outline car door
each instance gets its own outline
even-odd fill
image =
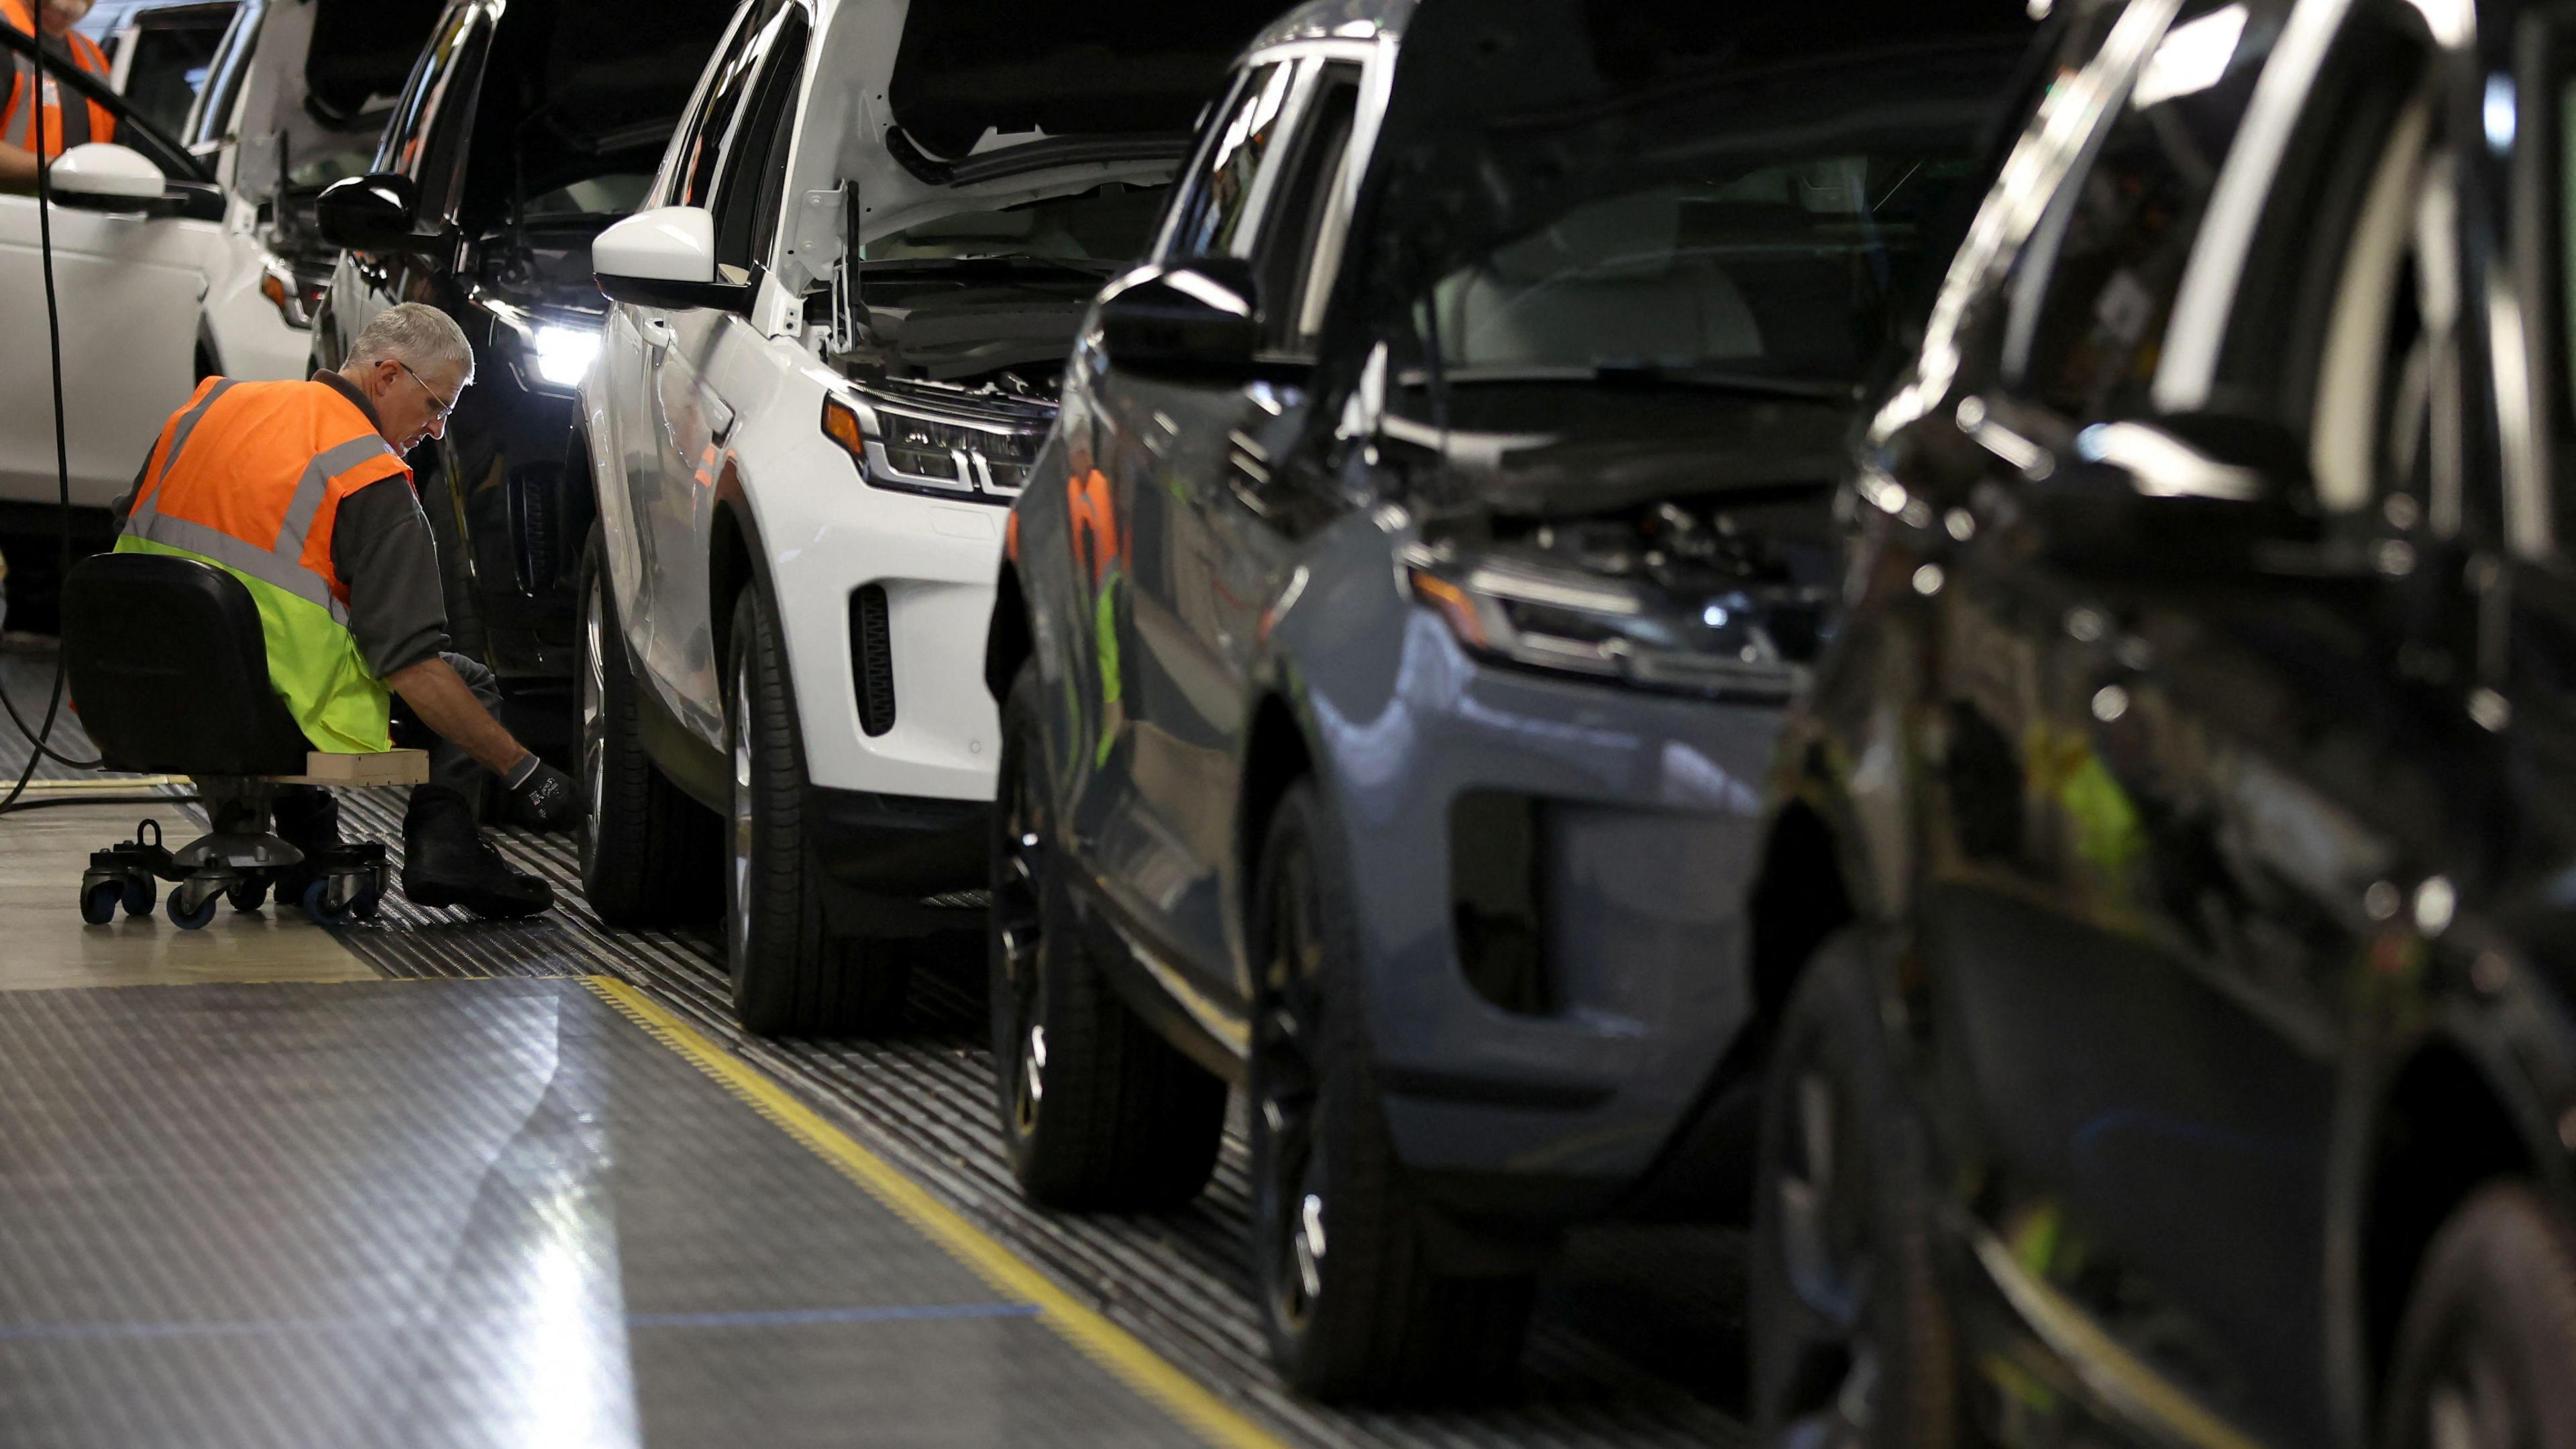
[[[645,679],[669,707],[673,688],[653,667],[649,648],[667,592],[665,569],[689,566],[693,529],[667,521],[662,469],[666,451],[655,373],[671,337],[667,310],[612,301],[605,317],[597,396],[609,422],[604,445],[615,452],[613,476],[602,479],[601,507],[611,548],[630,551],[631,568],[611,571],[633,591],[617,599],[617,613],[633,658],[645,661]],[[689,181],[689,163],[726,77],[736,74],[739,54],[746,43],[747,18],[764,8],[756,0],[738,9],[678,123],[646,208],[677,204]]]
[[[131,211],[98,211],[54,205],[50,219],[53,292],[61,325],[62,409],[72,502],[101,509],[126,489],[161,423],[185,402],[195,383],[194,352],[206,262],[220,241],[219,223]],[[43,219],[33,196],[0,195],[0,373],[0,457],[0,501],[51,505],[58,495]],[[82,77],[55,77],[55,84],[89,95],[118,117],[118,141],[143,152],[173,179],[202,179],[188,156],[145,135],[121,98]]]
[[[2327,1321],[2326,1169],[2355,1018],[2398,930],[2408,836],[2439,823],[2441,805],[2407,764],[2429,753],[2412,717],[2359,682],[2387,677],[2399,647],[2384,580],[2318,553],[2292,573],[2185,561],[2186,540],[2152,526],[2097,538],[2068,502],[2087,479],[2160,500],[2190,491],[2218,458],[2225,488],[2306,489],[2312,441],[2345,424],[2314,370],[2349,299],[2332,290],[2368,191],[2325,179],[2375,175],[2384,147],[2424,160],[2423,111],[2408,123],[2406,77],[2423,73],[2401,6],[2358,5],[2284,94],[2295,144],[2276,152],[2244,114],[2296,6],[2193,5],[2175,16],[2091,158],[2049,204],[2003,307],[2001,380],[1963,403],[1950,425],[1981,466],[1974,507],[1924,529],[1969,540],[1911,580],[1933,618],[1925,764],[1939,782],[1921,867],[1923,937],[1942,1072],[1973,1110],[1971,1192],[1993,1274],[2091,1320],[2131,1365],[2175,1391],[2136,1410],[2165,1428],[2212,1422],[2280,1442],[2322,1442],[2332,1431],[2320,1325]],[[2224,176],[2256,167],[2246,230],[2210,221]],[[2372,482],[2351,509],[2365,533]]]
[[[637,510],[653,550],[652,603],[643,655],[654,686],[684,722],[711,744],[723,739],[722,662],[716,655],[707,578],[722,452],[738,414],[710,383],[722,350],[760,347],[762,340],[741,315],[709,308],[634,309],[635,324],[642,337],[655,456],[648,471],[650,498]],[[790,102],[802,68],[807,21],[802,7],[786,0],[767,0],[747,14],[674,158],[680,181],[671,204],[705,207],[717,216],[719,275],[737,282],[753,280],[752,224],[773,158],[783,166],[779,124],[780,86]]]
[[[1195,987],[1240,1004],[1214,890],[1213,866],[1231,817],[1232,742],[1243,683],[1219,638],[1241,629],[1245,604],[1228,593],[1244,580],[1218,555],[1233,541],[1211,530],[1211,510],[1236,477],[1237,443],[1261,397],[1285,410],[1271,383],[1210,385],[1121,369],[1113,356],[1093,386],[1098,476],[1074,481],[1077,519],[1089,519],[1114,562],[1097,573],[1111,602],[1104,615],[1104,735],[1074,816],[1103,888],[1141,943],[1198,977]],[[1155,260],[1172,266],[1207,257],[1252,258],[1262,237],[1262,215],[1286,168],[1299,115],[1321,78],[1321,58],[1255,59],[1216,110],[1170,210]]]

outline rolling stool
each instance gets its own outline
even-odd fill
[[[204,927],[222,898],[242,910],[256,910],[283,871],[307,862],[302,850],[271,832],[275,794],[281,784],[386,785],[423,783],[428,777],[426,751],[344,754],[314,751],[270,683],[260,616],[250,590],[231,574],[191,558],[136,552],[92,556],[73,567],[61,592],[62,649],[71,695],[107,769],[194,777],[213,830],[175,851],[163,847],[157,821],[142,821],[133,840],[93,853],[80,890],[81,913],[90,924],[108,923],[120,904],[131,917],[150,914],[156,879],[173,882],[166,901],[171,921],[186,930]],[[391,878],[381,842],[344,843],[310,862],[315,875],[298,903],[316,923],[335,925],[375,915]]]

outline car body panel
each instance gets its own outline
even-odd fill
[[[1821,824],[1881,973],[1894,1049],[1933,1150],[1944,1295],[1962,1324],[1962,1401],[2000,1442],[2376,1442],[2392,1335],[2425,1235],[2487,1173],[2522,1175],[2564,1212],[2576,1208],[2563,1125],[2576,1096],[2569,971],[2576,737],[2568,728],[2569,560],[2543,529],[2508,545],[2516,449],[2548,445],[2564,410],[2525,408],[2470,361],[2462,402],[2494,419],[2444,436],[2425,465],[2458,511],[2425,509],[2413,458],[2366,457],[2360,497],[2334,502],[2335,393],[2257,388],[2240,369],[2227,407],[2316,436],[2317,534],[2227,567],[2183,566],[2149,535],[2061,558],[2043,492],[2098,418],[2188,419],[2207,391],[2170,381],[2193,351],[2157,336],[2221,323],[2220,365],[2275,355],[2246,340],[2325,326],[2255,284],[2188,322],[2201,254],[2246,238],[2065,217],[2115,194],[2093,167],[2143,166],[2137,196],[2162,181],[2135,140],[2185,124],[2211,151],[2202,186],[2260,164],[2245,216],[2273,206],[2363,232],[2350,191],[2306,202],[2308,179],[2369,169],[2341,151],[2232,152],[2228,140],[2319,126],[2383,155],[2407,144],[2403,110],[2339,109],[2353,76],[2402,76],[2412,21],[2361,7],[2255,6],[2230,67],[2177,98],[2123,100],[2167,38],[2207,17],[2142,0],[2070,25],[2053,85],[1972,228],[1919,358],[1885,393],[1850,490],[1852,616],[1783,745],[1781,814]],[[2058,246],[2114,249],[2169,291],[2142,293],[2125,332],[2091,337],[2100,377],[2152,382],[2156,399],[2060,416],[2049,389],[2085,356],[2004,320],[2104,275],[2091,252],[2052,275]],[[2402,244],[2457,258],[2459,297],[2532,297],[2513,207],[2558,203],[2472,179],[2494,128],[2456,138],[2458,190]],[[2461,307],[2460,357],[2490,353],[2486,307]],[[2349,264],[2338,243],[2296,247],[2297,268],[2332,277]],[[2214,275],[2263,275],[2259,242]],[[2404,413],[2363,405],[2366,436]]]

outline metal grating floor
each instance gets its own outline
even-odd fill
[[[979,942],[963,943],[953,967],[916,970],[908,1031],[879,1042],[777,1042],[745,1037],[732,1023],[717,943],[706,933],[622,933],[601,927],[580,898],[570,838],[502,830],[497,837],[513,862],[551,878],[565,905],[532,923],[487,923],[393,899],[378,922],[342,933],[348,944],[389,976],[406,977],[607,975],[632,984],[812,1102],[974,1225],[1088,1300],[1164,1358],[1295,1441],[1315,1445],[1730,1445],[1744,1437],[1729,1407],[1741,1399],[1741,1238],[1719,1230],[1620,1226],[1579,1233],[1564,1267],[1545,1282],[1519,1401],[1468,1413],[1343,1413],[1306,1404],[1281,1391],[1263,1359],[1241,1247],[1247,1214],[1243,1140],[1232,1132],[1213,1188],[1187,1211],[1167,1216],[1063,1216],[1029,1207],[1012,1186],[993,1125]],[[344,793],[345,828],[399,846],[399,791]]]
[[[955,1257],[580,981],[517,980],[166,987],[9,993],[0,1002],[0,1407],[0,1440],[14,1446],[820,1445],[830,1443],[1131,1445],[1192,1443],[1183,1425]]]

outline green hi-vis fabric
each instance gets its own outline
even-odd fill
[[[117,541],[116,551],[156,553],[189,558],[224,569],[246,586],[261,614],[271,685],[279,693],[315,749],[336,753],[369,753],[389,751],[390,691],[367,672],[354,636],[326,608],[205,555],[126,534]]]

